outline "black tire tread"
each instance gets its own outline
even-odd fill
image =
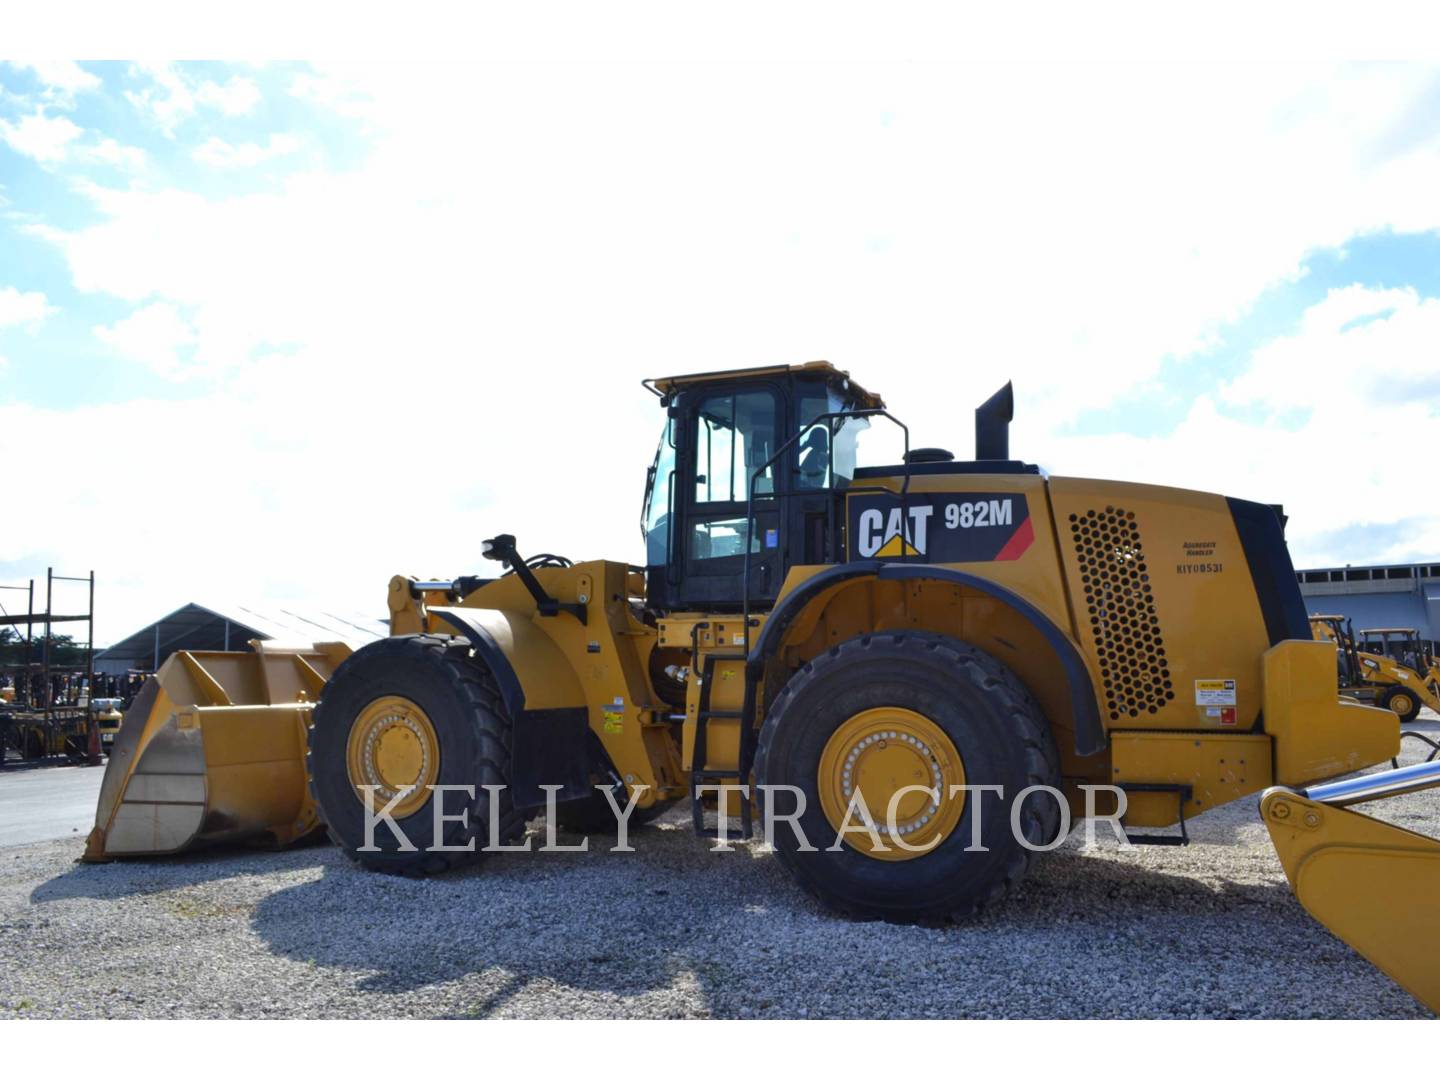
[[[498,802],[502,812],[498,835],[501,845],[515,842],[525,832],[526,816],[515,808],[508,793],[512,740],[512,721],[501,699],[495,679],[463,639],[431,634],[393,636],[365,647],[367,662],[383,657],[421,661],[466,704],[478,727],[477,751],[467,772],[477,786],[496,783],[506,788]],[[469,814],[467,823],[451,822],[443,840],[446,846],[462,846],[477,839],[476,851],[418,851],[411,860],[377,859],[374,853],[352,851],[328,824],[320,804],[314,780],[314,725],[308,731],[306,771],[310,789],[331,840],[356,864],[368,870],[408,877],[423,877],[477,862],[486,854],[479,849],[489,838],[488,821],[479,814]],[[343,679],[362,652],[355,652],[338,667],[327,684],[326,689]],[[318,724],[325,699],[323,691],[315,718]]]
[[[999,700],[1025,747],[1027,784],[1060,785],[1060,754],[1039,704],[1009,668],[979,648],[941,634],[923,631],[886,631],[862,635],[837,644],[797,669],[768,706],[755,758],[755,774],[759,783],[765,783],[766,760],[778,725],[770,721],[782,715],[786,703],[793,695],[837,666],[844,665],[878,641],[886,641],[902,649],[924,649],[933,657],[949,661],[963,677]],[[1028,873],[1034,853],[1017,844],[1002,876],[995,881],[985,895],[966,909],[945,911],[923,916],[884,915],[885,920],[930,925],[969,921],[1016,890]],[[1051,842],[1059,828],[1059,807],[1052,799],[1029,800],[1025,815],[1025,835],[1034,844]],[[877,915],[851,908],[822,893],[806,876],[795,872],[794,878],[816,901],[853,919],[875,919]],[[781,862],[788,862],[786,851],[778,850]]]

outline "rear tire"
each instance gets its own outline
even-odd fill
[[[1415,721],[1419,715],[1421,703],[1417,695],[1407,687],[1396,685],[1386,690],[1380,697],[1380,705],[1389,709],[1397,715],[1402,723],[1409,723]]]
[[[493,677],[464,640],[437,635],[403,635],[366,645],[341,664],[323,690],[310,734],[307,770],[318,809],[333,841],[363,868],[418,877],[479,860],[491,839],[490,798],[481,785],[501,785],[497,834],[500,845],[510,844],[524,833],[524,816],[515,809],[510,795],[511,723]],[[474,797],[464,791],[445,791],[445,815],[465,814],[466,821],[446,821],[442,835],[434,836],[434,794],[412,813],[394,821],[415,851],[406,851],[384,821],[375,823],[373,852],[359,850],[365,843],[365,807],[351,780],[347,753],[352,729],[366,707],[389,695],[407,699],[424,712],[435,732],[439,759],[434,784],[474,786]],[[433,847],[462,848],[472,844],[475,850],[443,851]],[[377,792],[376,809],[384,805]]]
[[[1020,791],[1033,785],[1059,786],[1059,754],[1039,706],[1008,668],[979,649],[942,635],[922,632],[889,632],[859,636],[830,649],[797,671],[771,704],[760,737],[754,773],[759,785],[793,785],[805,793],[806,808],[798,822],[813,851],[803,851],[792,827],[777,821],[773,840],[779,859],[807,891],[830,908],[853,917],[901,922],[936,923],[966,919],[1013,890],[1027,871],[1032,854],[1011,833],[1011,809]],[[958,823],[929,853],[900,861],[876,859],[846,844],[830,852],[838,833],[822,810],[818,776],[824,750],[832,735],[852,716],[878,708],[905,709],[925,717],[942,731],[962,759],[966,784],[1003,784],[1003,794],[969,792]],[[1019,810],[1022,831],[1030,844],[1047,845],[1059,834],[1060,811],[1054,795],[1033,791]],[[983,798],[980,840],[986,851],[969,851],[976,798]],[[776,797],[778,815],[793,811],[792,797],[761,788],[761,806]]]

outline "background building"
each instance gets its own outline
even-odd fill
[[[1345,567],[1301,570],[1296,574],[1310,614],[1338,614],[1351,617],[1356,631],[1379,627],[1408,627],[1416,629],[1422,637],[1440,644],[1440,562],[1362,567]]]
[[[244,650],[251,639],[271,640],[285,644],[343,641],[358,646],[388,636],[387,620],[363,616],[339,616],[327,613],[299,613],[282,609],[258,610],[242,606],[226,607],[206,606],[191,602],[95,654],[95,672],[119,676],[154,671],[176,650]]]

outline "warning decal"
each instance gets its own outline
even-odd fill
[[[881,493],[851,496],[848,501],[848,551],[850,559],[915,558],[932,564],[1016,560],[1032,545],[1035,533],[1024,494],[978,492],[974,493],[909,493],[904,499]]]
[[[1196,679],[1195,684],[1195,702],[1196,706],[1217,707],[1234,707],[1236,703],[1236,681],[1232,679]]]

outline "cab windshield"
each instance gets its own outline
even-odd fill
[[[776,441],[774,404],[769,392],[743,392],[710,399],[697,415],[693,436],[698,451],[695,503],[746,502],[753,477],[757,497],[775,493],[773,472],[766,466]],[[838,417],[816,422],[820,416],[857,410],[860,404],[834,387],[814,385],[798,391],[798,442],[795,447],[795,487],[804,490],[844,488],[854,479],[860,436],[871,427],[866,417]],[[668,420],[648,472],[641,521],[648,566],[666,565],[671,552],[671,520],[676,506],[677,420]],[[738,551],[744,551],[744,520],[712,522],[698,527],[738,529],[732,540]]]
[[[802,433],[798,450],[798,486],[804,489],[846,487],[853,479],[857,463],[859,437],[871,426],[867,417],[842,417],[816,423],[816,418],[828,414],[854,411],[859,407],[853,399],[845,397],[834,386],[800,397],[799,428]]]

